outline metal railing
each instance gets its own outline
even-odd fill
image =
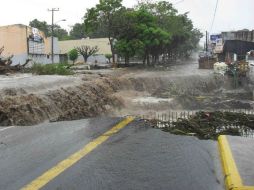
[[[156,112],[148,114],[138,116],[140,119],[152,121],[153,125],[158,128],[172,127],[176,126],[173,124],[180,119],[188,119],[194,116],[199,112],[202,112],[209,113],[214,111],[202,110],[186,110],[184,111],[170,111],[167,113],[156,113]],[[218,128],[216,128],[216,132],[225,131],[223,130],[232,129],[237,129],[243,137],[253,137],[254,139],[254,130],[248,127],[239,125],[233,123],[229,123],[229,124],[218,126]],[[215,111],[225,112],[238,113],[242,113],[248,115],[254,115],[254,110],[240,109],[231,109],[227,110],[223,109],[225,110],[217,110]]]

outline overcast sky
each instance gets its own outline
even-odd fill
[[[51,21],[51,14],[47,10],[48,8],[57,7],[61,10],[55,14],[55,21],[66,19],[66,22],[60,22],[59,24],[66,29],[69,30],[72,25],[78,22],[80,22],[85,13],[86,9],[92,7],[100,1],[98,0],[7,0],[1,2],[0,21],[0,26],[18,23],[28,25],[30,21],[36,18],[40,20],[44,20],[50,23]],[[219,0],[218,7],[213,28],[212,33],[230,30],[236,30],[245,28],[250,29],[254,29],[254,0]],[[178,3],[174,5],[179,11],[180,13],[189,12],[189,16],[193,21],[195,27],[199,28],[203,32],[206,30],[210,31],[212,21],[216,2],[216,0],[168,0],[172,3]],[[137,0],[123,0],[123,4],[128,7],[133,7],[137,2]]]

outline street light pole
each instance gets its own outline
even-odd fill
[[[54,63],[54,38],[53,34],[54,30],[54,13],[55,11],[59,11],[59,8],[51,8],[53,9],[49,9],[47,10],[52,12],[52,18],[51,33],[51,55],[52,63]]]

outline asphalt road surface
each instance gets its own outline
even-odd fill
[[[184,190],[182,189],[197,190],[220,190],[224,189],[223,181],[219,158],[218,154],[217,143],[212,141],[200,141],[193,137],[185,137],[172,135],[150,127],[146,125],[143,121],[134,121],[113,135],[82,158],[76,163],[62,172],[42,187],[42,189],[59,190],[85,190],[101,189],[120,190],[165,189]],[[86,145],[110,129],[122,120],[122,118],[97,118],[93,119],[66,122],[48,123],[27,127],[0,128],[0,190],[13,190],[20,189],[28,184],[56,165],[60,162],[81,149]]]
[[[253,161],[254,155],[254,145],[253,147],[254,142],[254,138],[247,138],[232,136],[227,136],[228,141],[230,145],[231,150],[236,164],[240,175],[244,186],[254,186],[254,159]]]

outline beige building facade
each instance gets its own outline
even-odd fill
[[[83,39],[75,40],[59,41],[60,55],[61,56],[67,55],[69,51],[77,47],[86,46],[94,47],[97,46],[99,50],[94,56],[90,56],[88,59],[88,62],[91,63],[97,62],[100,63],[107,63],[108,61],[105,56],[107,54],[111,54],[111,50],[110,45],[108,38],[96,38],[94,39],[87,38]],[[84,60],[82,56],[79,56],[77,60],[77,62],[83,62]]]
[[[25,63],[27,59],[31,59],[32,61],[37,63],[46,64],[51,63],[51,38],[46,38],[43,32],[39,31],[38,29],[23,25],[19,24],[15,24],[17,25],[0,26],[0,47],[4,46],[4,51],[1,56],[6,56],[15,55],[12,59],[13,65]],[[59,49],[58,42],[57,38],[54,38],[54,61],[55,63],[59,62]]]

